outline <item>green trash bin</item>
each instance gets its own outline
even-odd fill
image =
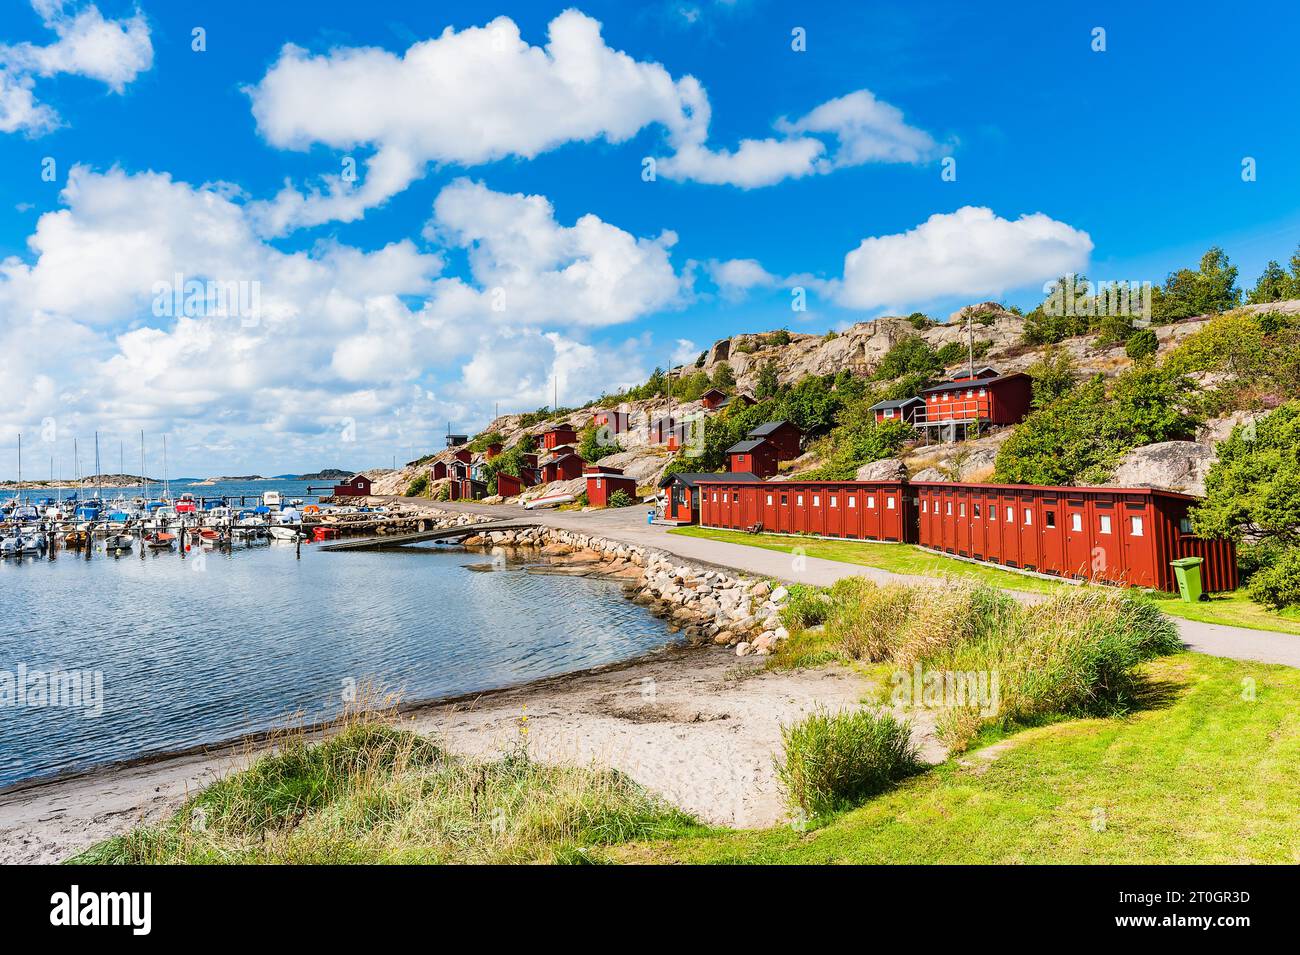
[[[1204,558],[1196,557],[1187,557],[1171,561],[1174,569],[1182,602],[1198,602],[1202,597],[1201,566]]]

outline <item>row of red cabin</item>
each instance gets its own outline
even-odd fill
[[[1203,588],[1208,592],[1230,591],[1239,584],[1233,542],[1194,536],[1188,514],[1195,497],[1149,488],[1094,488],[907,482],[758,482],[719,477],[698,482],[698,515],[703,526],[862,540],[912,543],[959,557],[1055,576],[1176,591],[1172,559],[1201,556]]]

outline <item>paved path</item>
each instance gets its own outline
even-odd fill
[[[861,565],[809,557],[796,560],[789,553],[683,535],[668,534],[668,526],[646,524],[646,506],[587,512],[541,509],[530,511],[516,505],[479,505],[462,502],[437,502],[436,507],[449,511],[476,513],[500,519],[531,518],[540,524],[607,536],[671,553],[686,559],[792,582],[827,586],[846,576],[861,576],[883,583],[933,584],[935,578],[900,574]],[[1211,655],[1300,667],[1300,635],[1204,623],[1171,616],[1179,630],[1181,639],[1190,650]],[[1022,601],[1044,600],[1044,594],[1008,591]],[[389,497],[381,500],[428,505],[427,499]]]

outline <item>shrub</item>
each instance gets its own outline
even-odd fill
[[[1292,547],[1285,550],[1266,567],[1255,573],[1250,580],[1248,590],[1251,597],[1267,606],[1277,609],[1300,605],[1300,547]]]
[[[791,340],[791,335],[789,331],[785,329],[778,329],[770,334],[765,341],[765,346],[784,346],[789,344]]]
[[[620,508],[633,505],[635,501],[632,496],[622,489],[617,489],[608,497],[608,507],[615,508]]]
[[[780,614],[781,621],[791,631],[823,624],[831,606],[830,599],[825,589],[813,586],[800,584],[793,584],[788,587],[788,599]]]
[[[1155,354],[1158,349],[1159,341],[1155,332],[1149,328],[1136,330],[1128,338],[1125,345],[1126,354],[1130,359],[1138,360]]]
[[[792,725],[782,725],[783,757],[775,761],[776,774],[791,806],[809,816],[818,816],[850,805],[886,789],[894,782],[920,769],[917,751],[911,740],[911,723],[898,720],[888,713],[876,714],[866,710],[834,712],[819,707],[811,715]]]
[[[410,497],[418,497],[423,496],[428,492],[429,486],[428,474],[420,474],[410,482],[405,491],[405,496]]]

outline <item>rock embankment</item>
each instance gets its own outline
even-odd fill
[[[488,532],[466,539],[465,546],[483,548],[532,547],[551,557],[600,565],[600,576],[623,579],[625,592],[634,602],[650,608],[691,642],[734,647],[738,656],[770,654],[789,633],[780,623],[779,612],[789,596],[786,587],[716,568],[695,565],[662,552],[615,540],[565,529],[542,527]]]

